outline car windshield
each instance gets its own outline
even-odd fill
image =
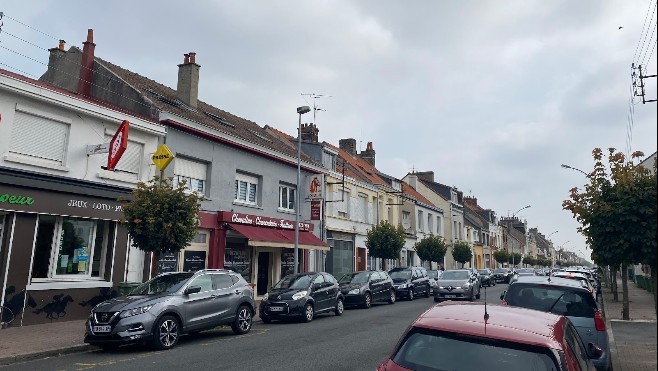
[[[272,287],[275,289],[306,289],[310,284],[313,275],[288,275],[283,278]]]
[[[494,273],[506,273],[507,271],[507,269],[496,269],[495,268]]]
[[[429,278],[435,279],[439,277],[439,271],[431,270],[427,272]]]
[[[588,292],[583,290],[574,290],[568,287],[519,284],[510,285],[504,299],[508,305],[527,308],[572,317],[580,317],[593,318],[597,307],[592,295]]]
[[[396,271],[393,271],[389,272],[390,277],[394,280],[399,279],[410,279],[411,277],[411,271],[407,270],[400,270]]]
[[[177,273],[173,274],[160,275],[136,287],[129,295],[153,295],[165,293],[173,293],[177,291],[186,283],[189,278],[193,276],[193,273]]]
[[[517,269],[517,273],[522,274],[534,274],[534,270],[532,269],[523,268],[518,270]]]
[[[446,271],[441,275],[441,280],[465,280],[469,278],[469,272],[465,271]]]
[[[544,371],[560,369],[554,358],[550,356],[550,350],[542,348],[515,343],[470,336],[419,329],[410,331],[409,335],[405,338],[392,359],[398,365],[408,369],[419,370],[490,370],[523,371],[527,370]]]
[[[347,274],[343,275],[339,281],[340,284],[355,284],[364,283],[368,282],[368,280],[370,273],[368,272],[357,272],[355,273]]]
[[[484,275],[488,275],[489,273],[489,271],[487,270],[478,270],[479,273]]]

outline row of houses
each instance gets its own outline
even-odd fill
[[[543,235],[518,218],[499,218],[493,210],[481,207],[475,197],[465,197],[458,188],[440,183],[431,171],[410,173],[398,178],[378,171],[373,143],[358,153],[355,138],[341,139],[338,146],[319,140],[319,128],[312,123],[303,125],[296,137],[232,114],[199,99],[200,67],[195,53],[186,53],[177,71],[178,79],[175,90],[96,56],[92,29],[82,47],[65,48],[64,42],[49,50],[48,70],[37,80],[0,68],[0,289],[0,304],[16,314],[15,326],[86,318],[92,306],[117,295],[117,288],[125,282],[141,282],[160,272],[218,268],[234,269],[254,285],[257,296],[261,296],[284,275],[293,270],[296,211],[299,215],[298,259],[301,271],[325,270],[339,277],[346,272],[376,268],[382,263],[369,255],[365,244],[367,231],[382,220],[405,228],[407,239],[399,258],[388,265],[422,265],[413,245],[430,234],[442,236],[449,242],[468,241],[473,247],[474,257],[470,265],[477,268],[494,267],[493,251],[502,248],[528,254],[552,256],[552,245]],[[138,183],[152,179],[156,174],[186,181],[187,190],[204,195],[198,233],[186,250],[157,259],[135,248],[123,223],[120,198],[129,196]],[[100,150],[127,120],[127,147],[114,169],[108,168],[108,154]],[[174,161],[160,174],[150,157],[164,144],[174,153]],[[446,269],[458,267],[449,253],[442,264]],[[301,210],[295,210],[295,199],[303,200]],[[298,186],[298,159],[301,181]]]

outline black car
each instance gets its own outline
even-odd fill
[[[264,296],[259,307],[259,317],[265,323],[269,323],[274,319],[298,318],[305,322],[311,322],[316,314],[334,312],[336,316],[342,315],[344,310],[344,299],[337,281],[331,274],[323,272],[307,272],[297,274],[287,275],[274,285],[270,291]]]
[[[339,280],[340,288],[343,296],[345,306],[361,306],[366,309],[371,307],[372,303],[378,301],[384,301],[391,304],[395,303],[396,297],[395,290],[392,280],[385,271],[360,271],[352,273],[346,274]]]
[[[511,277],[511,270],[510,270],[506,268],[498,268],[493,270],[493,277],[495,282],[498,283],[509,283],[509,281]]]
[[[399,267],[389,270],[388,274],[392,278],[397,297],[406,297],[409,301],[413,300],[415,296],[420,295],[428,298],[431,294],[431,288],[426,269],[421,267]]]
[[[493,277],[493,272],[492,270],[487,268],[488,269],[478,269],[480,284],[482,286],[486,285],[487,287],[495,286],[495,281]]]

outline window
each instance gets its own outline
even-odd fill
[[[365,223],[369,223],[370,222],[368,206],[368,197],[366,194],[360,193],[359,192],[358,197],[361,216],[360,220]]]
[[[335,155],[325,151],[323,151],[322,156],[322,164],[324,168],[331,170],[336,170],[335,166],[336,162],[335,159]]]
[[[200,292],[212,291],[213,287],[212,276],[208,274],[202,274],[204,275],[200,275],[193,279],[188,286],[188,288],[195,286],[197,286],[201,288]]]
[[[235,201],[250,204],[257,205],[258,178],[256,177],[240,173],[236,174],[235,189]]]
[[[127,175],[136,180],[139,179],[139,175],[142,163],[143,153],[143,144],[129,139],[127,142],[127,147],[125,151],[118,162],[115,167],[115,171]],[[105,135],[105,141],[110,142],[113,136],[108,131]]]
[[[338,196],[337,200],[336,205],[338,216],[348,218],[349,216],[350,189],[342,189],[337,192]]]
[[[281,185],[279,187],[279,208],[284,209],[288,211],[295,211],[296,190],[293,186]]]
[[[32,278],[36,279],[57,277],[82,279],[91,278],[99,278],[110,279],[114,237],[115,222],[99,220],[45,215],[39,215],[32,267]]]
[[[443,236],[443,221],[441,216],[437,216],[437,227],[436,232],[438,236]]]
[[[419,210],[418,213],[417,224],[418,222],[418,231],[421,232],[424,230],[423,221],[423,212]]]
[[[458,226],[457,221],[453,221],[453,226],[452,237],[453,239],[457,239],[458,237]]]
[[[184,188],[192,192],[197,192],[201,194],[205,194],[205,189],[207,173],[207,165],[201,162],[189,160],[184,158],[177,157],[174,161],[174,183],[185,182]]]
[[[410,227],[410,212],[404,211],[402,211],[402,223],[403,227],[408,228],[409,225]]]
[[[39,113],[29,108],[18,105],[15,112],[15,116],[11,132],[10,146],[9,151],[16,154],[42,161],[48,164],[59,166],[63,166],[66,158],[66,151],[68,144],[69,131],[71,120],[63,117],[59,118],[46,113]]]
[[[430,213],[428,213],[428,222],[427,224],[428,228],[428,232],[431,233],[433,232],[433,215]]]
[[[234,281],[230,274],[213,274],[212,276],[215,282],[215,285],[217,289],[227,289],[234,285]]]

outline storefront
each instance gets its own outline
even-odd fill
[[[327,256],[326,265],[327,271],[339,279],[346,273],[351,273],[355,271],[355,262],[356,258],[354,244],[355,234],[329,230],[327,232],[327,240],[331,248]]]
[[[10,326],[16,326],[87,318],[92,307],[104,300],[117,296],[116,287],[125,279],[126,255],[128,244],[128,232],[119,222],[123,215],[120,203],[117,199],[128,194],[129,189],[88,182],[83,182],[51,176],[43,176],[32,173],[2,169],[0,173],[0,273],[0,302],[14,313],[15,319]]]
[[[201,224],[200,228],[207,230],[209,239],[207,264],[208,268],[219,268],[230,269],[241,274],[248,282],[252,283],[258,296],[264,295],[280,278],[287,274],[294,272],[294,221],[251,214],[222,211],[216,213],[204,211],[200,213]],[[301,271],[307,271],[309,266],[309,252],[315,250],[328,251],[330,246],[313,234],[314,225],[307,223],[299,223],[298,258]]]

